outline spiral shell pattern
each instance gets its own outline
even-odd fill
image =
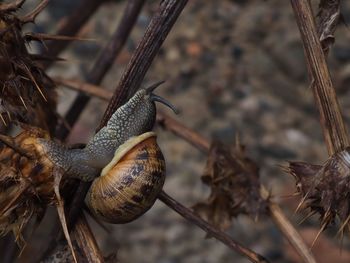
[[[91,211],[99,218],[107,222],[118,224],[119,223],[127,223],[139,217],[151,208],[163,186],[165,179],[165,161],[162,153],[156,141],[156,136],[154,132],[148,132],[139,136],[131,138],[117,149],[114,158],[103,170],[100,177],[96,178],[91,186],[86,198],[86,202]]]

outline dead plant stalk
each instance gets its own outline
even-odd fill
[[[342,150],[349,145],[347,130],[342,117],[340,108],[330,75],[323,50],[320,42],[310,4],[308,0],[291,0],[292,5],[297,23],[299,28],[303,44],[310,77],[312,80],[312,89],[316,104],[320,114],[320,122],[323,132],[329,156]]]

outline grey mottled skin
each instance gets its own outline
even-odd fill
[[[122,144],[131,137],[136,136],[151,130],[154,124],[156,116],[156,109],[155,104],[146,90],[142,89],[135,94],[128,102],[116,110],[108,122],[106,126],[99,131],[86,146],[85,150],[86,150],[91,160],[88,164],[94,167],[102,168],[107,165],[114,155],[115,150]]]
[[[151,130],[154,124],[156,116],[156,109],[155,104],[152,98],[152,93],[145,89],[141,89],[125,104],[116,110],[105,127],[100,130],[88,143],[84,149],[68,149],[64,146],[55,142],[42,140],[42,142],[51,160],[57,165],[64,169],[70,176],[79,178],[84,181],[90,181],[99,175],[100,170],[110,162],[114,155],[115,150],[122,144],[131,137],[136,136]]]

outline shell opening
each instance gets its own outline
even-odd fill
[[[124,143],[116,149],[113,159],[105,166],[101,172],[100,176],[104,176],[105,175],[114,167],[116,163],[118,163],[120,159],[134,147],[141,142],[151,137],[156,137],[156,134],[153,132],[147,132],[137,136],[135,136],[130,138]]]

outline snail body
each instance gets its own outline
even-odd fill
[[[91,181],[97,177],[102,169],[109,163],[118,147],[132,137],[137,136],[149,131],[153,128],[156,116],[156,112],[155,101],[165,104],[176,112],[176,109],[172,105],[162,98],[153,94],[153,90],[163,82],[159,82],[146,89],[141,89],[126,103],[115,111],[108,122],[106,126],[101,129],[88,143],[84,149],[69,149],[58,143],[51,141],[41,140],[49,157],[56,165],[60,167],[69,175],[84,181]]]
[[[86,198],[86,202],[92,213],[108,222],[115,223],[126,223],[138,217],[147,211],[154,203],[164,183],[165,177],[165,160],[157,143],[155,133],[150,132],[154,124],[156,116],[155,101],[161,102],[176,111],[171,104],[151,92],[161,83],[157,83],[149,88],[140,90],[126,103],[115,111],[108,122],[88,143],[84,149],[70,149],[56,142],[45,140],[41,140],[42,147],[51,161],[57,166],[63,169],[68,176],[77,178],[84,181],[93,181],[92,185]]]
[[[110,223],[126,223],[131,221],[143,214],[153,205],[157,197],[163,186],[165,179],[165,163],[163,155],[159,147],[156,142],[156,135],[152,132],[148,132],[130,139],[117,149],[112,160],[102,171],[100,176],[94,180],[86,197],[86,203],[92,212],[99,218]]]

